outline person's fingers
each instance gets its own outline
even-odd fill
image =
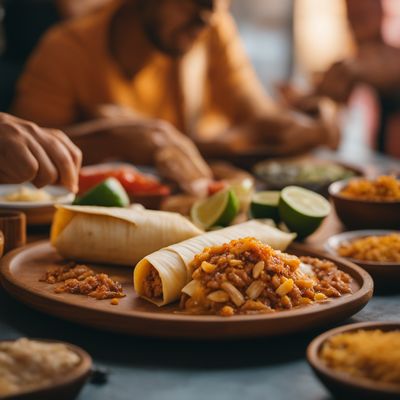
[[[41,135],[38,140],[45,150],[56,167],[58,172],[59,182],[64,186],[73,192],[77,192],[78,188],[78,178],[77,169],[73,159],[67,147],[55,136],[47,134],[48,135]]]
[[[53,129],[52,128],[51,133],[54,135],[63,143],[70,153],[71,156],[77,169],[78,172],[81,167],[82,163],[82,153],[81,151],[62,131]]]
[[[159,150],[156,154],[155,161],[156,159],[156,165],[160,173],[164,176],[178,183],[184,191],[192,194],[203,195],[205,185],[202,182],[209,182],[209,178],[202,175],[194,166],[190,158],[188,158],[186,154],[182,153],[180,149],[175,147],[167,147]]]
[[[56,183],[58,179],[58,173],[57,169],[41,145],[31,136],[27,136],[27,143],[28,147],[32,154],[35,158],[38,164],[38,170],[36,175],[32,182],[36,186],[40,188],[47,185]]]
[[[0,182],[5,183],[21,183],[33,180],[36,176],[39,169],[39,165],[36,159],[22,140],[18,140],[17,136],[14,138],[8,139],[6,146],[0,146],[0,148],[4,148],[5,151],[0,151]]]
[[[187,160],[189,165],[191,169],[196,171],[200,177],[208,178],[212,178],[212,172],[195,145],[192,140],[185,136],[171,125],[169,123],[161,121],[157,121],[156,126],[157,130],[165,135],[165,139],[167,143],[167,146],[173,146],[177,148],[182,154],[186,155]]]

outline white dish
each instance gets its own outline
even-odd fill
[[[72,203],[75,197],[73,193],[62,187],[58,186],[47,186],[42,189],[51,195],[54,199],[43,201],[22,202],[18,201],[8,201],[2,198],[8,194],[16,192],[22,188],[22,187],[26,187],[31,189],[35,187],[31,184],[25,183],[23,184],[6,184],[0,185],[0,208],[6,209],[30,209],[48,207],[52,206],[56,204],[68,204]]]

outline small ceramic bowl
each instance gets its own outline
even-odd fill
[[[294,185],[303,187],[328,197],[328,189],[331,183],[335,181],[335,179],[314,180],[304,181],[299,181],[298,178],[282,177],[278,176],[276,177],[265,175],[264,171],[272,166],[291,166],[294,168],[304,166],[319,168],[322,166],[338,166],[343,168],[349,172],[348,176],[351,174],[356,177],[364,176],[364,171],[361,169],[354,166],[339,162],[328,161],[320,159],[305,159],[287,158],[289,159],[275,160],[266,160],[259,163],[254,166],[253,171],[257,178],[265,184],[267,190],[281,190],[285,187]]]
[[[344,180],[333,183],[329,186],[329,193],[334,205],[337,214],[342,223],[347,227],[351,229],[398,229],[400,226],[400,201],[370,201],[351,198],[341,195],[341,191],[346,187],[350,180]]]
[[[400,262],[387,262],[367,261],[350,258],[345,258],[362,267],[373,277],[375,285],[381,289],[386,288],[392,289],[399,286],[400,278]],[[400,234],[400,231],[384,230],[360,230],[358,231],[350,231],[335,235],[329,238],[325,244],[326,251],[335,256],[340,256],[337,251],[340,245],[369,236],[383,236],[392,233],[396,233]]]
[[[51,383],[30,391],[24,391],[17,394],[1,397],[2,400],[67,400],[72,400],[76,398],[89,377],[91,373],[92,365],[92,360],[89,354],[81,348],[71,344],[63,342],[50,340],[34,339],[41,342],[58,343],[65,344],[70,350],[74,352],[80,357],[81,361],[72,371],[60,377]],[[10,340],[4,340],[0,342],[7,342]]]
[[[400,399],[400,385],[377,382],[370,380],[351,376],[342,372],[336,371],[326,365],[320,358],[320,352],[325,341],[332,337],[342,333],[362,330],[372,330],[379,329],[383,331],[387,331],[400,330],[400,323],[384,322],[367,322],[347,325],[334,329],[330,330],[315,338],[310,344],[307,349],[307,359],[316,375],[332,394],[337,398],[343,400],[347,399],[380,400],[391,400]]]

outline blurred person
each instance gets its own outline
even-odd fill
[[[113,0],[7,0],[3,0],[2,5],[4,12],[3,27],[6,44],[5,52],[3,56],[7,59],[20,63],[24,63],[43,34],[53,25],[63,20],[82,16],[92,12],[100,8]]]
[[[326,71],[317,86],[317,93],[328,97],[340,103],[346,103],[356,87],[361,84],[365,84],[374,89],[377,94],[380,108],[380,119],[374,142],[374,146],[377,150],[391,155],[400,158],[400,49],[387,44],[382,33],[382,27],[385,15],[382,0],[346,0],[349,24],[352,29],[357,50],[354,56],[334,64]]]
[[[0,0],[0,15],[4,15],[0,20],[2,37],[5,47],[3,52],[0,57],[0,111],[5,111],[9,108],[14,92],[16,83],[21,73],[27,59],[43,34],[53,25],[63,20],[80,16],[93,12],[113,0]]]
[[[81,152],[61,131],[41,128],[31,122],[25,121],[4,113],[0,113],[0,183],[21,183],[30,181],[39,188],[51,184],[60,184],[74,192],[78,192],[78,175],[81,164]]]
[[[318,145],[336,146],[339,138],[333,123],[323,114],[313,118],[279,109],[266,95],[245,54],[226,0],[118,0],[101,12],[60,25],[49,32],[34,53],[19,84],[13,110],[18,115],[31,119],[44,126],[63,127],[83,152],[87,162],[101,161],[106,157],[118,158],[137,163],[152,163],[162,160],[171,166],[177,161],[176,173],[185,174],[178,162],[183,156],[187,167],[192,160],[192,170],[200,176],[209,177],[210,173],[193,144],[192,139],[205,155],[215,157],[261,149],[268,154],[283,155],[306,151]],[[174,149],[170,155],[159,156],[160,144]]]

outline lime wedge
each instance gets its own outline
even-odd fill
[[[117,179],[113,178],[108,178],[90,190],[85,194],[81,197],[76,199],[74,203],[76,205],[98,206],[109,207],[125,207],[129,205],[129,198],[125,190]]]
[[[279,220],[279,207],[280,191],[264,191],[255,193],[252,199],[250,208],[252,217],[258,219],[272,219],[276,222],[280,221]]]
[[[250,204],[254,191],[254,181],[249,178],[236,182],[231,182],[230,188],[236,196],[239,202],[241,211],[247,212],[249,208]]]
[[[321,224],[324,218],[328,216],[331,210],[331,207],[328,201],[322,196],[316,193],[306,189],[294,186],[288,186],[282,190],[279,205],[279,213],[282,220],[290,230],[297,233],[299,238],[304,238],[312,234]]]
[[[191,218],[196,225],[203,229],[208,229],[214,226],[226,226],[230,224],[239,212],[239,202],[237,197],[233,191],[229,189],[226,190],[220,191],[206,199],[197,201],[193,206],[191,210]]]

